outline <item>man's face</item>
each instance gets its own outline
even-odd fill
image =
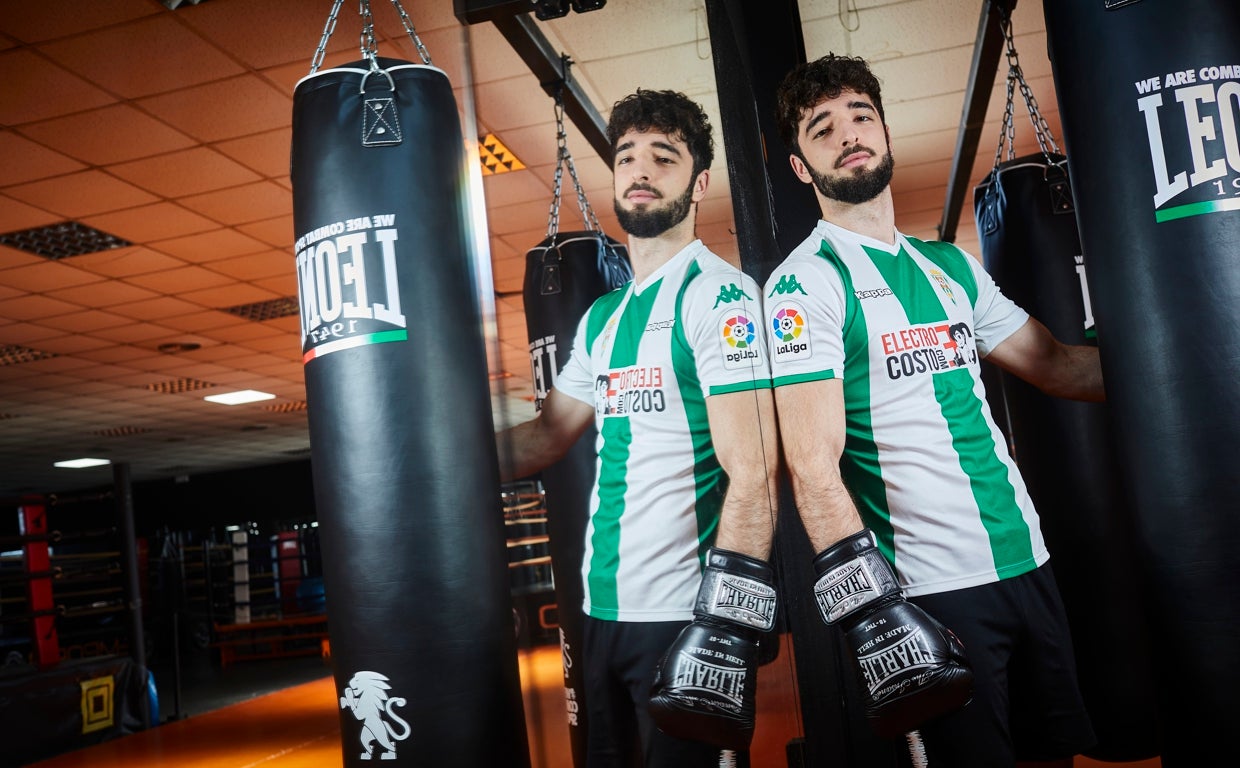
[[[793,168],[801,180],[813,184],[824,197],[850,204],[859,204],[874,199],[890,184],[894,166],[888,135],[870,98],[845,89],[835,98],[822,101],[804,115],[798,125],[797,135],[800,153],[791,158]]]
[[[694,204],[705,195],[705,172],[694,178],[692,158],[684,141],[661,133],[629,131],[617,143],[614,162],[614,208],[622,229],[632,236],[640,238],[657,237],[685,220]]]

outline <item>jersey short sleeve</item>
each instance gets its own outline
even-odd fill
[[[770,387],[770,371],[762,318],[761,292],[755,280],[739,270],[713,268],[704,272],[688,282],[680,307],[680,324],[695,360],[702,394],[706,396]]]
[[[591,312],[587,311],[579,321],[574,335],[569,359],[553,381],[554,388],[562,393],[592,406],[595,406],[594,382],[590,367],[587,333],[588,322]]]
[[[977,259],[965,254],[965,259],[972,271],[978,288],[978,294],[974,309],[976,343],[980,356],[985,356],[1024,325],[1029,318],[1028,313],[1005,296],[991,277]]]
[[[772,382],[775,387],[803,382],[843,377],[845,358],[842,330],[846,311],[843,285],[834,270],[824,268],[817,252],[822,238],[811,237],[789,255],[771,275],[764,286],[765,330],[770,352]]]

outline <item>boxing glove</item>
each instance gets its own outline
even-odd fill
[[[673,737],[703,742],[722,749],[747,750],[753,735],[757,671],[764,634],[773,627],[777,597],[773,584],[773,571],[768,564],[741,554],[713,548],[707,552],[706,565],[694,608],[694,620],[683,629],[657,665],[651,690],[649,710],[658,728]]]
[[[825,623],[841,625],[846,647],[864,684],[866,716],[877,734],[889,738],[898,737],[935,718],[965,706],[972,696],[972,674],[963,646],[952,633],[917,606],[906,601],[891,566],[878,549],[873,534],[867,529],[845,538],[818,555],[814,561],[816,575],[815,598]]]

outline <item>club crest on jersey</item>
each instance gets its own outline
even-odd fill
[[[728,369],[749,368],[760,357],[756,344],[756,324],[746,315],[739,312],[733,312],[726,315],[722,324],[722,340],[721,349],[724,361],[724,367]]]
[[[936,268],[931,268],[929,273],[932,278],[937,284],[941,292],[955,305],[956,303],[953,291],[949,282],[944,274]]]
[[[807,315],[803,307],[793,302],[786,302],[777,306],[772,313],[769,326],[772,334],[772,348],[775,363],[809,358],[811,353],[809,328]]]

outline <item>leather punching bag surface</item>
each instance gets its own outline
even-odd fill
[[[557,376],[568,361],[577,323],[596,298],[632,280],[626,246],[596,230],[552,234],[527,252],[523,295],[534,385],[536,409],[540,410]],[[596,430],[591,426],[561,460],[541,471],[547,511],[547,522],[563,657],[567,718],[574,766],[585,766],[588,727],[584,683],[579,662],[584,620],[581,570],[591,491],[596,471]]]
[[[1147,615],[1128,490],[1117,462],[1107,404],[1058,399],[986,362],[991,371],[986,383],[991,410],[1003,428],[1040,517],[1054,572],[1070,623],[1080,685],[1099,743],[1087,755],[1109,761],[1133,761],[1157,755],[1157,705],[1153,687]],[[1048,327],[1060,342],[1081,345],[1095,345],[1095,332],[1066,161],[1062,156],[1037,154],[999,164],[975,190],[974,205],[985,268],[1006,295]]]
[[[481,318],[469,265],[464,146],[453,92],[443,71],[432,67],[378,58],[382,71],[360,62],[314,73],[298,83],[294,95],[291,169],[303,347],[314,482],[345,767],[389,759],[395,765],[497,766],[529,764],[518,669]]]
[[[1110,403],[1134,500],[1132,511],[1148,582],[1162,723],[1162,764],[1168,768],[1207,764],[1209,755],[1240,721],[1240,557],[1240,322],[1240,4],[1230,0],[1139,1],[1044,0],[1046,27]]]

